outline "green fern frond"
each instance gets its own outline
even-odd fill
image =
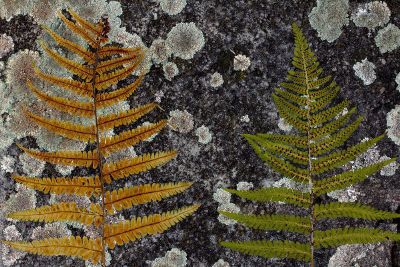
[[[337,247],[346,244],[359,244],[376,243],[386,241],[400,241],[400,234],[390,231],[385,231],[380,229],[368,228],[341,228],[337,229],[333,229],[325,231],[315,231],[315,246],[318,248],[322,248]]]
[[[310,115],[310,121],[311,127],[316,127],[321,125],[329,121],[339,115],[346,108],[348,108],[349,102],[350,101],[344,100],[338,104],[314,115]]]
[[[221,242],[220,244],[225,247],[247,254],[256,256],[260,256],[266,258],[290,258],[303,261],[309,261],[311,257],[309,248],[308,244],[303,244],[286,240],[284,241],[256,241],[234,242]]]
[[[261,202],[283,202],[296,205],[301,207],[308,208],[310,204],[310,193],[305,193],[300,191],[281,187],[283,188],[269,188],[254,190],[241,190],[225,189],[226,191],[239,196],[240,197],[249,200]]]
[[[327,218],[336,218],[343,217],[354,218],[358,218],[372,220],[385,220],[389,219],[400,218],[400,214],[395,213],[391,212],[383,211],[364,205],[356,203],[350,203],[332,202],[332,203],[316,205],[314,211],[315,216],[317,220]]]
[[[219,213],[228,217],[238,222],[247,226],[255,229],[266,230],[287,231],[308,234],[310,233],[310,221],[308,217],[295,216],[289,215],[252,215],[236,213],[232,213],[223,211],[219,211]]]
[[[262,139],[263,139],[279,144],[287,145],[292,146],[299,148],[306,148],[308,144],[307,142],[308,142],[307,138],[305,136],[301,136],[285,134],[276,134],[268,133],[262,134],[264,133],[259,133],[255,135]],[[249,136],[249,134],[242,134],[243,138],[245,136]]]
[[[314,182],[313,192],[318,196],[326,193],[345,188],[353,184],[361,182],[381,169],[385,166],[391,163],[396,161],[396,158],[386,160],[372,164],[368,166],[354,170],[347,171],[331,177],[320,180]]]

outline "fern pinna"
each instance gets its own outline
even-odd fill
[[[54,177],[38,178],[14,175],[14,179],[28,187],[46,193],[64,194],[97,197],[98,201],[93,201],[89,208],[83,208],[72,202],[63,202],[30,210],[18,211],[7,216],[17,220],[46,222],[61,221],[72,221],[88,225],[94,225],[99,228],[100,238],[92,238],[76,236],[38,240],[30,242],[2,241],[16,249],[42,255],[60,255],[75,256],[105,266],[105,251],[141,238],[147,235],[161,233],[191,214],[197,209],[198,204],[159,214],[154,214],[113,223],[108,218],[117,212],[152,201],[156,201],[182,192],[192,185],[188,182],[181,182],[160,184],[156,183],[132,186],[108,191],[107,186],[115,181],[149,170],[167,162],[176,156],[176,151],[165,151],[145,154],[131,158],[127,157],[113,163],[105,159],[115,152],[120,151],[149,138],[160,131],[166,124],[165,120],[124,131],[117,135],[109,136],[104,134],[115,127],[133,123],[154,109],[157,105],[152,103],[133,108],[127,111],[103,115],[99,114],[99,109],[111,106],[129,97],[138,87],[143,78],[143,74],[128,85],[111,90],[111,87],[128,78],[143,60],[144,52],[137,48],[123,48],[119,46],[108,44],[109,25],[106,17],[101,18],[98,23],[94,24],[85,20],[69,9],[70,20],[60,11],[59,17],[71,31],[81,37],[88,45],[87,49],[62,37],[47,27],[43,27],[57,44],[81,57],[86,62],[82,64],[64,57],[43,43],[43,48],[51,58],[74,75],[75,79],[60,77],[45,73],[35,66],[36,75],[40,80],[77,94],[88,101],[78,101],[49,94],[38,88],[35,83],[29,81],[28,86],[37,97],[57,110],[72,115],[91,119],[91,124],[85,125],[45,117],[29,112],[25,113],[35,122],[50,131],[68,138],[89,143],[95,148],[88,151],[59,151],[49,152],[31,149],[18,145],[23,151],[33,157],[50,163],[91,168],[96,175],[85,177]]]
[[[393,232],[370,228],[359,228],[353,227],[325,230],[321,230],[318,223],[321,220],[343,218],[357,218],[371,220],[376,220],[400,218],[400,214],[377,210],[369,206],[353,203],[321,203],[320,196],[332,191],[345,188],[355,183],[359,183],[396,159],[391,159],[372,164],[366,167],[337,173],[337,169],[352,160],[382,139],[384,135],[350,146],[344,146],[346,142],[359,127],[362,117],[351,120],[352,115],[357,111],[352,107],[347,113],[342,112],[349,107],[349,102],[345,100],[336,104],[331,103],[341,89],[329,76],[321,77],[322,70],[306,39],[297,24],[293,24],[295,43],[294,55],[292,63],[295,69],[288,72],[288,81],[280,84],[282,88],[275,89],[273,99],[282,118],[295,128],[297,134],[247,134],[243,135],[253,148],[259,157],[276,171],[296,182],[303,184],[308,188],[307,192],[288,188],[269,188],[245,191],[226,189],[228,191],[244,199],[261,202],[278,201],[297,206],[308,211],[309,216],[299,216],[280,214],[264,215],[238,214],[221,211],[220,213],[249,227],[257,229],[295,232],[309,237],[308,243],[301,243],[288,240],[280,241],[266,241],[222,242],[223,246],[245,253],[270,258],[290,258],[310,262],[310,267],[315,265],[315,249],[335,247],[345,244],[379,242],[389,240],[400,240],[400,234]]]

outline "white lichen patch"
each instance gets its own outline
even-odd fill
[[[210,86],[214,88],[221,86],[224,82],[223,77],[219,72],[216,72],[212,74],[210,80]]]
[[[2,171],[11,173],[14,172],[14,168],[15,160],[13,157],[7,156],[3,156],[3,159],[2,157],[0,167]]]
[[[308,184],[305,184],[297,182],[289,178],[285,177],[284,177],[274,182],[270,185],[273,187],[284,187],[286,188],[298,190],[304,192],[310,192]]]
[[[172,248],[171,250],[166,253],[164,257],[157,258],[153,261],[151,263],[151,267],[185,267],[187,264],[187,256],[186,252],[177,248]]]
[[[363,81],[364,85],[368,85],[372,84],[375,80],[376,78],[376,74],[375,70],[376,66],[366,58],[360,62],[357,62],[353,67],[354,72],[355,70],[355,75],[361,79]]]
[[[390,112],[389,111],[386,118],[387,120],[387,126],[388,128],[387,135],[395,144],[400,146],[400,105],[396,105]]]
[[[328,196],[332,198],[336,199],[340,202],[353,202],[357,201],[358,197],[364,195],[352,186],[351,186],[346,189],[338,190],[337,190],[327,193]]]
[[[250,58],[244,55],[240,54],[239,54],[234,57],[234,70],[239,71],[243,71],[247,70],[250,66],[251,65],[251,61]]]
[[[154,96],[155,96],[155,102],[157,103],[161,103],[162,99],[164,96],[164,92],[162,91],[157,91]]]
[[[209,129],[209,128],[203,125],[202,126],[196,129],[195,134],[198,138],[198,142],[204,144],[208,144],[212,139],[212,134]]]
[[[75,166],[69,166],[59,165],[55,165],[56,170],[63,176],[66,176],[71,174],[71,173],[75,168]]]
[[[400,47],[400,29],[395,25],[390,23],[384,28],[378,31],[378,32],[375,38],[375,42],[381,53],[391,52],[399,47]]]
[[[172,129],[181,133],[188,133],[192,130],[194,126],[193,117],[190,113],[185,110],[184,111],[178,110],[174,110],[169,113],[170,117],[168,121],[168,124]]]
[[[189,59],[193,58],[194,54],[202,49],[205,43],[205,40],[202,31],[192,22],[188,23],[179,23],[174,26],[168,34],[166,39],[167,44],[171,49],[172,53],[177,57],[184,59]]]
[[[172,62],[168,62],[164,64],[163,63],[163,68],[164,76],[167,80],[171,81],[173,78],[179,74],[179,70],[176,64]]]
[[[21,251],[15,250],[4,244],[0,242],[0,245],[1,259],[4,266],[13,266],[17,260],[23,257],[26,253]],[[22,240],[22,236],[18,230],[17,229],[15,225],[10,225],[3,230],[3,236],[5,240],[12,241],[20,241]]]
[[[384,167],[380,170],[380,174],[384,176],[392,176],[397,172],[395,171],[399,168],[399,164],[396,162],[392,162]],[[380,157],[379,161],[382,161],[390,159],[391,158],[385,155],[381,157]]]
[[[230,264],[222,259],[219,259],[217,262],[212,265],[212,267],[230,267]]]
[[[64,236],[69,236],[71,235],[71,231],[67,228],[67,224],[59,222],[54,222],[56,223],[45,224],[43,227],[39,226],[33,229],[31,237],[33,239],[40,240],[38,239],[56,238],[60,238]]]
[[[36,195],[34,190],[29,189],[24,186],[17,184],[17,193],[10,196],[9,198],[4,204],[1,211],[2,213],[7,214],[14,212],[28,209],[32,209],[36,207]]]
[[[40,175],[43,171],[45,166],[45,162],[37,159],[31,156],[26,153],[22,153],[19,157],[20,162],[22,165],[23,170],[26,175],[31,176],[40,176]]]
[[[170,48],[167,44],[165,40],[161,39],[157,39],[153,41],[149,51],[150,51],[152,60],[157,64],[161,63],[166,62],[171,55],[172,52]]]
[[[227,203],[220,205],[218,208],[219,211],[224,211],[232,213],[239,213],[240,211],[240,207],[233,203]],[[226,225],[232,225],[237,223],[236,221],[221,214],[219,214],[218,219],[219,222]]]
[[[230,203],[231,199],[231,193],[228,192],[220,188],[215,191],[213,195],[213,199],[220,204],[225,204]]]
[[[252,184],[254,183],[242,181],[238,183],[236,187],[237,187],[237,190],[249,190],[253,189],[254,185]]]
[[[335,41],[341,35],[343,26],[348,25],[349,21],[348,15],[349,5],[349,0],[317,0],[317,6],[313,8],[309,16],[309,20],[311,27],[318,32],[318,36],[323,40],[330,42]]]
[[[395,81],[397,84],[397,88],[396,88],[400,93],[400,72],[399,72],[396,77],[395,80]]]
[[[160,0],[160,6],[163,11],[169,15],[176,15],[180,13],[183,10],[187,3],[186,0]]]
[[[292,130],[293,126],[288,123],[282,118],[280,118],[278,122],[278,127],[282,130],[286,132],[288,132]]]
[[[360,5],[352,15],[352,19],[356,26],[361,27],[365,27],[369,29],[374,29],[377,27],[381,27],[387,24],[390,20],[391,12],[385,1],[374,1]]]
[[[12,37],[9,36],[5,34],[1,34],[3,35],[0,35],[0,58],[4,57],[5,56],[12,51],[13,51],[14,47],[14,43]]]
[[[250,119],[248,115],[247,114],[243,116],[240,118],[241,123],[242,122],[249,123],[250,121]]]

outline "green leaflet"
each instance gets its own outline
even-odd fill
[[[266,230],[287,231],[301,233],[305,234],[310,233],[310,222],[309,217],[305,217],[286,215],[251,215],[225,212],[220,210],[219,213],[224,215],[238,222],[247,226],[255,229]]]
[[[340,228],[338,229],[333,229],[325,231],[315,231],[315,247],[320,248],[337,247],[346,244],[360,244],[375,243],[385,241],[400,241],[400,234],[394,232],[371,228]]]
[[[301,207],[308,208],[310,204],[310,193],[305,193],[300,191],[282,187],[283,188],[267,188],[255,190],[241,190],[225,189],[226,191],[245,199],[260,202],[284,202],[289,204],[293,204]]]
[[[312,161],[312,174],[320,174],[341,166],[354,159],[359,155],[363,153],[379,141],[385,136],[382,135],[375,138],[362,142],[347,149],[337,151],[327,156],[322,157]]]
[[[315,127],[325,123],[329,121],[341,113],[344,109],[348,107],[349,101],[345,100],[340,103],[315,115],[311,115],[310,117],[310,121],[311,127]]]
[[[272,97],[277,107],[279,104],[280,108],[286,108],[291,115],[295,117],[298,117],[303,120],[307,119],[307,110],[298,106],[293,104],[285,99],[275,94],[272,94]]]
[[[256,241],[234,242],[221,242],[220,244],[223,246],[246,254],[268,258],[290,258],[303,261],[310,261],[310,249],[308,244],[303,244],[286,240],[284,241],[265,241]]]
[[[400,214],[384,211],[379,210],[368,206],[356,203],[348,203],[334,202],[326,204],[316,205],[314,211],[317,219],[346,217],[353,218],[358,218],[372,220],[385,220],[389,219],[400,218]]]
[[[371,175],[375,173],[381,169],[385,166],[397,160],[394,158],[383,161],[361,168],[354,170],[347,171],[337,175],[327,178],[320,180],[314,182],[313,192],[318,196],[326,193],[345,188],[351,185],[356,183],[361,182]]]
[[[280,144],[282,144],[292,146],[299,148],[306,148],[307,146],[307,138],[303,136],[299,136],[286,134],[276,134],[266,133],[264,134],[260,133],[255,135],[258,137],[272,142],[274,142]],[[245,137],[246,134],[241,135]]]
[[[329,85],[321,89],[315,90],[316,91],[311,91],[309,92],[309,96],[311,100],[317,100],[328,95],[332,90],[339,87],[334,80]]]

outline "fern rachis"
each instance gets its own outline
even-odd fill
[[[334,203],[321,204],[319,197],[334,190],[343,189],[351,185],[362,181],[396,159],[381,161],[359,169],[332,173],[337,169],[352,160],[382,139],[384,135],[344,148],[345,143],[358,128],[362,120],[362,115],[351,122],[352,115],[356,112],[354,107],[345,114],[341,113],[349,106],[347,99],[333,106],[332,102],[339,92],[339,86],[328,76],[321,78],[322,69],[299,27],[293,23],[293,30],[295,38],[295,49],[292,63],[295,69],[288,72],[288,82],[280,83],[281,89],[276,89],[273,95],[273,99],[281,116],[297,130],[297,134],[247,134],[243,135],[260,158],[274,169],[292,180],[307,186],[309,191],[305,192],[287,188],[268,188],[256,190],[241,191],[229,189],[226,190],[242,198],[259,202],[278,201],[304,208],[308,212],[308,216],[239,214],[220,211],[220,213],[242,224],[255,229],[287,231],[308,236],[308,243],[300,243],[292,241],[269,241],[221,242],[223,246],[245,253],[270,258],[290,258],[310,262],[311,267],[315,266],[315,249],[335,247],[345,244],[380,242],[388,240],[400,241],[400,233],[371,228],[354,227],[325,230],[319,230],[319,221],[325,219],[352,218],[371,220],[387,220],[400,218],[400,214],[378,210],[368,206],[355,203]]]
[[[66,97],[55,96],[43,91],[32,82],[28,80],[28,87],[39,99],[58,110],[73,116],[93,118],[92,124],[86,125],[45,117],[26,111],[26,115],[34,122],[52,132],[67,138],[90,143],[93,148],[86,151],[43,151],[31,149],[18,145],[25,153],[35,158],[51,163],[92,168],[95,172],[94,176],[80,177],[51,177],[41,178],[13,175],[15,181],[33,189],[46,193],[65,194],[101,198],[86,208],[82,208],[71,202],[63,202],[8,214],[10,218],[26,221],[50,222],[57,221],[74,221],[79,223],[98,227],[100,237],[94,238],[75,236],[59,238],[51,238],[29,242],[21,241],[2,241],[16,249],[42,255],[57,255],[76,256],[105,266],[106,249],[112,249],[117,245],[122,245],[148,235],[160,233],[166,230],[196,211],[199,206],[193,205],[159,214],[151,214],[147,216],[134,218],[116,223],[108,223],[107,218],[120,211],[152,201],[156,201],[181,193],[190,187],[192,183],[186,182],[144,184],[112,190],[105,187],[117,180],[152,169],[169,161],[176,156],[176,151],[163,151],[145,154],[131,158],[127,157],[114,162],[106,161],[108,157],[116,152],[127,148],[145,140],[162,130],[166,124],[165,120],[145,126],[140,126],[132,130],[127,130],[111,137],[105,136],[103,132],[118,126],[132,124],[158,106],[153,103],[148,104],[122,112],[118,112],[100,116],[99,109],[111,106],[127,98],[136,90],[143,79],[143,74],[130,84],[112,91],[106,90],[127,78],[140,64],[144,56],[143,52],[137,48],[124,48],[112,45],[107,45],[109,25],[106,17],[101,18],[96,25],[85,20],[70,9],[71,21],[60,11],[59,16],[69,29],[85,40],[89,47],[85,48],[62,37],[48,28],[44,28],[57,44],[81,57],[86,62],[82,64],[62,56],[42,41],[43,50],[54,60],[80,79],[64,78],[42,72],[39,68],[35,67],[36,76],[41,80],[91,100],[87,102],[73,100]]]

